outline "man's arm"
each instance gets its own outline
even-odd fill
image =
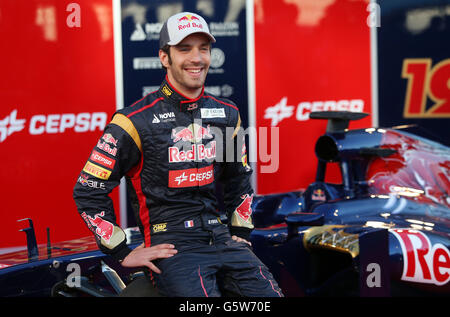
[[[139,136],[132,122],[125,116],[121,114],[116,114],[108,125],[94,148],[78,178],[73,192],[73,196],[79,213],[90,230],[94,233],[99,248],[105,253],[110,255],[120,262],[132,251],[126,244],[126,238],[125,234],[116,221],[113,203],[109,195],[113,189],[119,185],[121,178],[141,160],[141,145]]]
[[[237,238],[241,238],[248,240],[250,234],[254,227],[253,223],[251,206],[253,197],[253,191],[250,180],[252,171],[247,162],[247,156],[245,144],[245,136],[242,132],[241,122],[238,112],[236,118],[232,121],[234,124],[234,132],[231,139],[226,139],[226,147],[229,152],[231,148],[233,154],[232,158],[229,156],[222,165],[223,169],[220,179],[224,186],[224,204],[228,219],[228,224],[232,235],[236,236],[235,240],[241,240]]]

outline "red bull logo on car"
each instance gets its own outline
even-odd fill
[[[323,190],[319,188],[314,190],[311,196],[311,199],[317,201],[326,201],[326,196],[324,190]]]
[[[425,234],[418,230],[406,229],[391,229],[390,231],[399,241],[402,249],[404,265],[401,279],[407,281],[422,283],[429,283],[437,285],[444,285],[450,281],[450,251],[443,244],[439,243],[432,244],[429,238]]]

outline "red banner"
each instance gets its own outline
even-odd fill
[[[255,2],[254,12],[255,26],[256,127],[276,128],[267,130],[267,140],[260,140],[264,134],[258,128],[258,153],[257,186],[259,194],[283,192],[304,188],[315,179],[317,160],[314,154],[314,146],[318,136],[325,132],[326,122],[310,120],[309,113],[313,111],[342,110],[371,113],[370,48],[370,27],[366,24],[369,13],[367,9],[368,1],[332,0],[272,1],[260,0]],[[371,116],[351,124],[350,128],[371,126]]]
[[[108,0],[48,1],[13,0],[0,2],[0,34],[3,44],[1,52],[0,65],[2,72],[0,79],[0,125],[1,173],[3,181],[0,186],[2,227],[0,248],[26,245],[25,233],[17,231],[25,226],[25,222],[16,223],[21,218],[33,218],[38,243],[46,243],[46,228],[50,227],[51,237],[54,242],[91,235],[77,212],[72,196],[72,190],[78,177],[103,130],[116,108],[115,96],[112,1]],[[113,194],[113,199],[118,209],[118,189]],[[100,185],[83,182],[88,186]]]

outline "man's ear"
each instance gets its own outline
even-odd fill
[[[161,50],[159,50],[159,58],[161,62],[162,65],[167,68],[170,65],[169,60],[169,56],[165,51]]]

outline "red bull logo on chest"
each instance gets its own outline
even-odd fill
[[[172,136],[173,142],[184,141],[189,141],[192,143],[200,143],[204,139],[209,139],[213,138],[210,129],[210,124],[206,128],[196,123],[192,123],[187,127],[179,129],[176,128],[172,130]]]

